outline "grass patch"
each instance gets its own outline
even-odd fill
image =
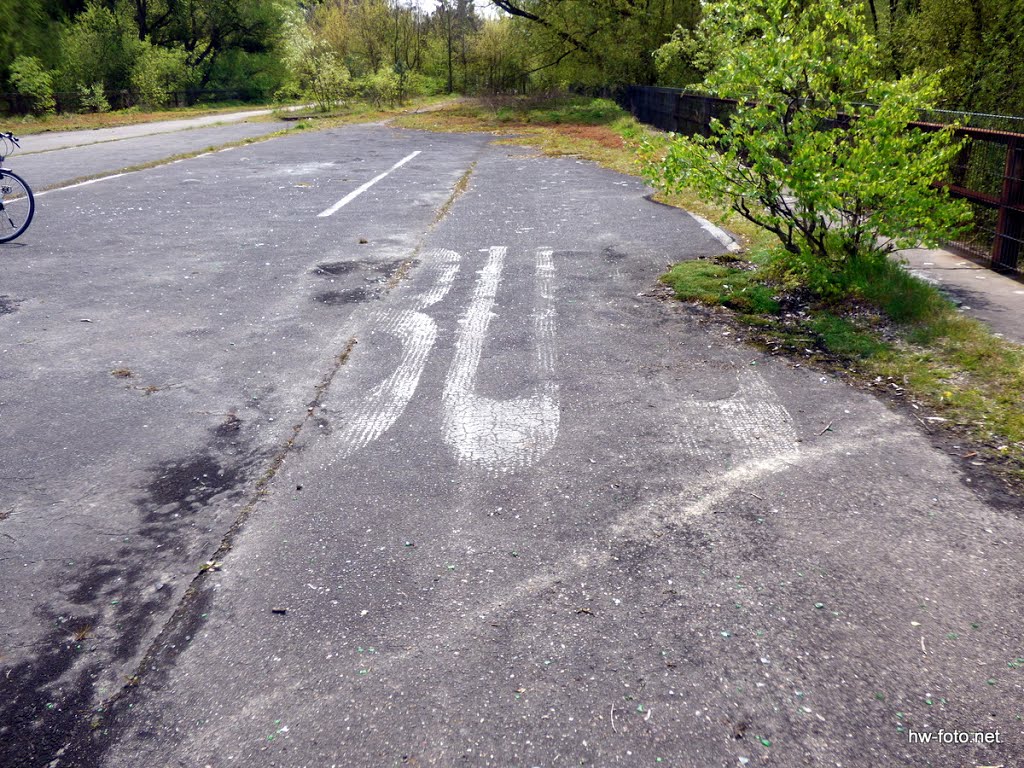
[[[876,356],[890,349],[889,345],[880,341],[871,333],[861,329],[853,322],[843,317],[827,312],[821,312],[813,317],[808,323],[808,327],[816,334],[824,348],[836,355],[849,358],[868,358]]]
[[[297,120],[314,120],[318,122],[322,120],[342,120],[346,123],[356,121],[366,121],[398,115],[408,111],[453,102],[452,97],[447,95],[416,97],[402,105],[385,108],[375,106],[366,101],[355,99],[342,102],[325,112],[316,108],[290,109],[281,108],[273,110],[270,119]]]
[[[781,308],[779,302],[774,298],[772,288],[760,281],[760,275],[754,270],[738,268],[729,264],[703,260],[680,262],[661,278],[663,283],[671,287],[679,300],[700,302],[705,304],[726,306],[749,315],[777,314]]]
[[[393,123],[399,127],[440,132],[484,132],[496,134],[496,143],[533,147],[547,156],[573,156],[593,161],[603,166],[627,175],[640,175],[644,162],[636,150],[636,145],[648,130],[610,100],[581,97],[559,97],[552,99],[496,97],[489,99],[463,100],[439,109],[399,117]]]

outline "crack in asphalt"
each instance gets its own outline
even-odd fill
[[[92,712],[111,712],[131,690],[137,686],[146,673],[156,669],[156,661],[165,648],[178,648],[180,644],[167,642],[183,626],[190,626],[202,618],[202,607],[208,598],[203,592],[204,581],[212,566],[232,549],[235,538],[262,498],[267,495],[269,486],[294,448],[306,425],[315,418],[323,397],[337,373],[345,364],[357,342],[355,338],[350,338],[314,389],[303,419],[292,427],[292,434],[274,455],[268,466],[255,482],[249,494],[249,500],[244,504],[206,563],[193,577],[170,617],[165,622],[146,650],[135,670],[115,693],[91,707]],[[87,722],[79,718],[72,728],[70,737],[54,755],[54,759],[48,765],[54,768],[64,765],[82,766],[97,765],[109,741],[101,743],[91,738],[102,722],[97,716]],[[66,755],[72,762],[63,762]]]

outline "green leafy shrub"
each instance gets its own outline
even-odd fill
[[[96,82],[90,86],[82,85],[78,85],[79,108],[84,111],[94,113],[104,113],[110,111],[111,108],[105,94],[105,90],[102,82]]]
[[[716,0],[708,4],[696,33],[676,38],[706,72],[705,89],[739,102],[727,121],[712,121],[712,137],[679,137],[670,143],[666,158],[650,168],[651,179],[669,191],[691,188],[713,203],[723,204],[777,237],[786,253],[774,266],[783,281],[803,284],[824,295],[840,291],[839,276],[848,260],[879,261],[894,250],[951,237],[970,216],[968,206],[934,185],[944,180],[961,145],[951,129],[929,132],[907,128],[938,96],[936,77],[916,73],[892,82],[875,76],[876,48],[856,5],[837,0],[818,0],[810,5],[796,0]]]
[[[10,78],[17,92],[28,99],[30,111],[36,115],[52,114],[56,108],[53,90],[53,82],[51,74],[44,67],[38,58],[30,56],[18,56],[10,65]]]
[[[393,106],[401,99],[401,84],[399,76],[391,67],[384,66],[373,73],[361,78],[357,85],[362,96],[376,107],[381,108],[386,104]]]
[[[318,54],[310,53],[304,60],[304,64],[300,71],[300,75],[306,96],[314,100],[320,110],[325,112],[352,93],[352,83],[349,71],[337,58],[333,52],[324,51]]]
[[[96,82],[111,90],[125,90],[131,86],[130,78],[140,44],[136,27],[129,16],[121,10],[116,13],[96,2],[89,2],[84,10],[75,17],[73,22],[62,28],[59,45],[62,63],[60,69],[61,89],[74,90],[82,86],[89,88]]]
[[[152,107],[164,106],[169,102],[171,92],[181,89],[186,85],[188,76],[187,62],[187,54],[183,48],[168,48],[155,46],[146,41],[140,45],[140,49],[132,67],[130,78],[131,85],[139,103]]]

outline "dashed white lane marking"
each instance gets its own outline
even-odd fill
[[[391,173],[405,164],[417,156],[422,151],[414,151],[399,161],[386,171],[378,175],[354,190],[330,207],[318,214],[318,217],[326,217],[330,216]]]
[[[397,339],[402,347],[401,359],[392,373],[366,394],[343,402],[338,408],[349,417],[343,428],[339,430],[339,438],[342,445],[339,458],[347,457],[378,438],[391,427],[400,416],[415,392],[430,352],[437,338],[437,326],[435,321],[421,310],[441,301],[451,288],[460,265],[460,255],[454,251],[439,249],[422,254],[422,267],[426,274],[433,276],[431,288],[410,300],[411,307],[386,311],[369,319],[373,333],[385,333]]]
[[[531,465],[545,455],[555,444],[560,421],[557,384],[553,377],[555,357],[554,343],[555,313],[552,287],[554,268],[551,249],[541,249],[536,252],[535,275],[538,296],[534,319],[539,384],[538,390],[528,397],[504,400],[477,396],[475,382],[507,252],[506,247],[490,247],[487,263],[481,272],[470,305],[461,318],[454,359],[449,370],[442,396],[444,411],[444,438],[453,448],[460,463],[472,463],[495,471],[507,471]]]
[[[93,184],[104,181],[121,177],[128,174],[124,173],[119,173],[111,175],[105,176],[76,183],[39,192],[34,193],[34,197],[37,198],[53,192],[66,190]]]

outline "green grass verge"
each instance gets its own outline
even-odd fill
[[[680,300],[722,305],[735,309],[747,314],[778,314],[780,306],[770,285],[763,282],[761,276],[754,270],[736,268],[727,263],[699,260],[679,263],[663,277],[662,281],[673,289]]]
[[[574,156],[593,161],[603,166],[627,175],[641,175],[644,161],[635,149],[642,137],[647,135],[647,129],[609,100],[566,96],[551,99],[504,97],[484,99],[465,99],[439,109],[399,117],[393,123],[399,127],[440,132],[488,132],[496,135],[495,143],[530,147],[547,156]]]

